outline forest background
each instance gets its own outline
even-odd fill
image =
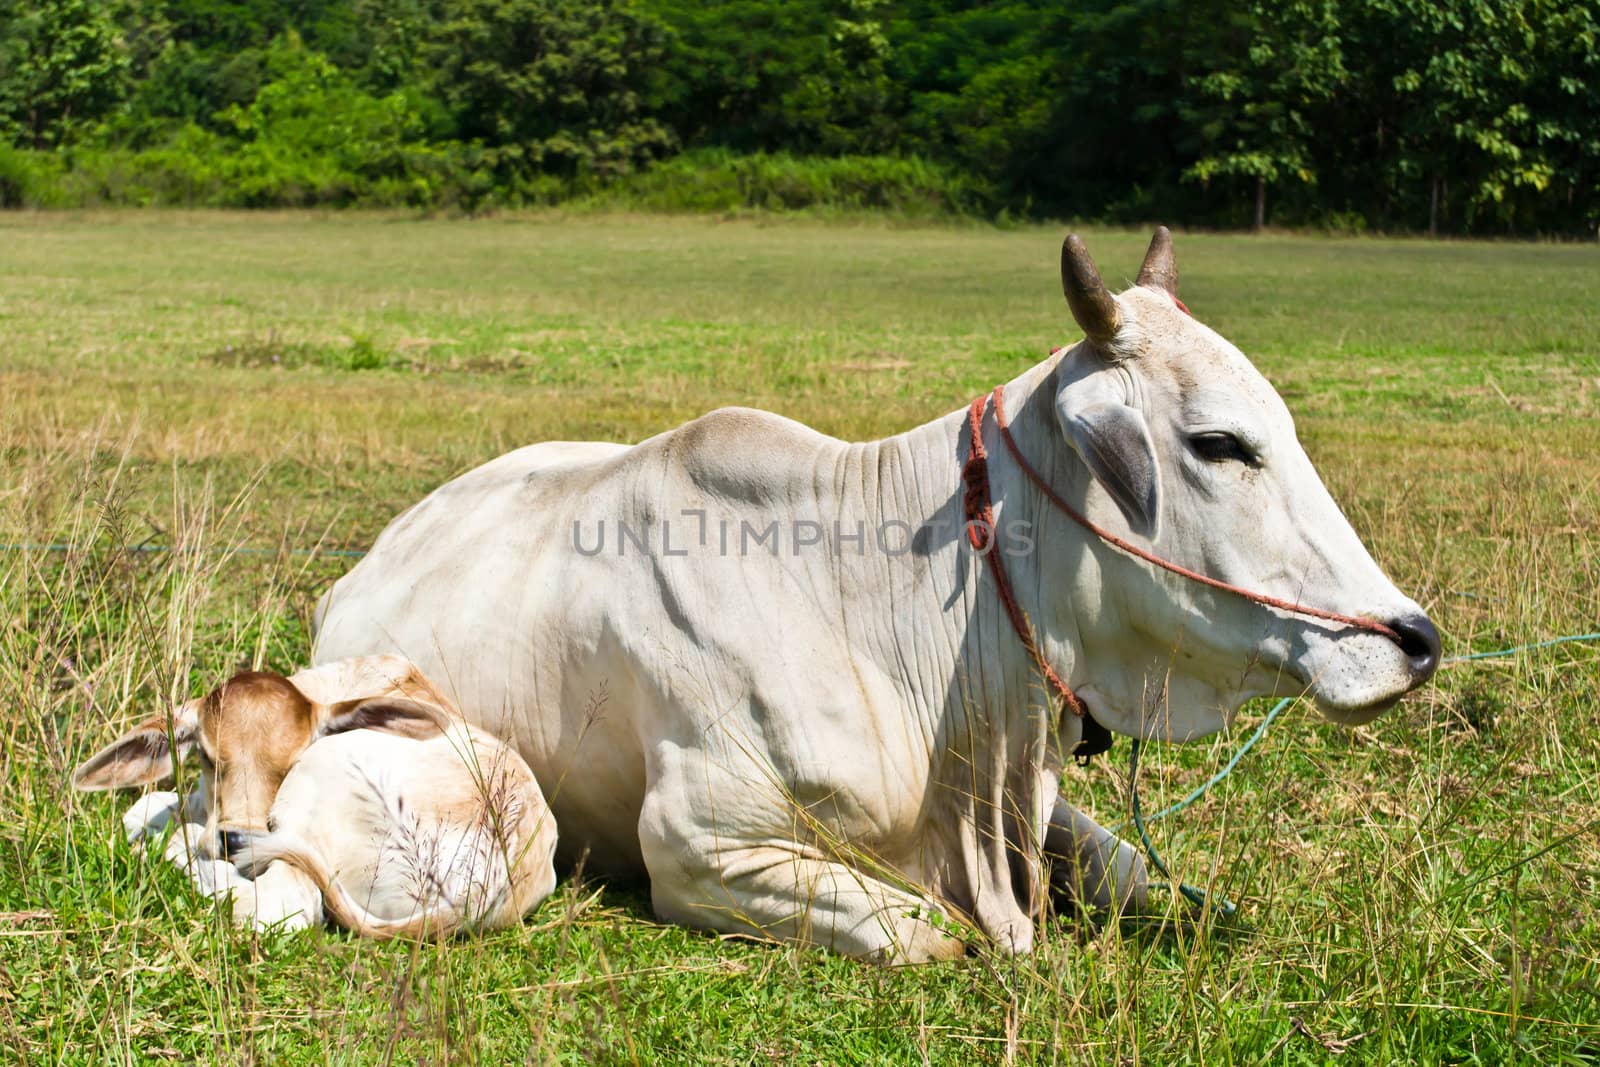
[[[587,202],[650,211],[834,210],[1007,219],[1071,218],[1113,223],[1160,219],[1224,228],[1268,225],[1354,231],[1593,236],[1600,225],[1600,6],[1559,0],[1000,0],[792,0],[0,0],[0,205],[18,207],[145,205],[245,207],[364,206],[471,212]]]

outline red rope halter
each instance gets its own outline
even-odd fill
[[[1238,587],[1190,570],[1136,546],[1093,523],[1053,490],[1023,455],[1010,432],[1003,405],[1004,385],[998,385],[989,396],[980,395],[972,402],[968,414],[970,441],[968,455],[962,469],[965,517],[969,544],[987,558],[998,594],[1017,635],[1052,690],[1080,718],[1086,715],[1085,705],[1044,658],[1025,613],[1017,601],[997,545],[998,533],[995,525],[988,473],[988,456],[982,440],[982,422],[985,405],[992,397],[997,428],[1009,454],[1028,478],[1058,510],[1099,539],[1125,553],[1190,580],[1283,611],[1342,624],[1381,634],[1399,643],[1399,635],[1389,627],[1378,622],[1314,608]],[[980,530],[989,534],[986,542],[980,538]]]

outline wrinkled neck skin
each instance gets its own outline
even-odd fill
[[[1108,729],[1127,736],[1185,741],[1221,731],[1246,699],[1305,688],[1256,657],[1247,662],[1206,641],[1221,616],[1224,631],[1258,628],[1265,639],[1277,623],[1273,612],[1160,570],[1117,551],[1060,512],[1024,474],[1000,437],[991,403],[983,421],[991,494],[1004,566],[1049,663]],[[987,715],[1038,715],[1041,705],[1056,705],[1007,616],[985,562],[959,532],[963,517],[961,467],[970,451],[965,409],[903,434],[870,444],[902,474],[883,511],[915,527],[930,522],[945,531],[928,545],[913,602],[894,605],[898,615],[913,611],[941,666],[932,685],[913,674],[902,679],[928,711],[948,702],[980,705]],[[1053,403],[1069,354],[1063,351],[1006,384],[1004,406],[1013,437],[1024,455],[1054,492],[1107,528],[1125,535],[1116,517],[1092,506],[1092,477],[1058,429]],[[1081,729],[1069,711],[1050,730],[1054,752],[1071,751]],[[1164,555],[1161,537],[1147,547]]]
[[[877,472],[878,483],[861,496],[881,508],[878,521],[898,521],[923,531],[904,557],[876,556],[873,586],[889,593],[860,604],[892,638],[874,645],[894,652],[875,656],[879,668],[892,675],[906,702],[905,713],[926,742],[929,759],[917,856],[905,858],[907,874],[1011,951],[1028,951],[1034,934],[1033,921],[1043,903],[1042,841],[1059,789],[1060,754],[1076,744],[1081,724],[1060,710],[1004,611],[985,563],[965,538],[961,469],[970,451],[965,409],[895,437],[852,447],[861,470]],[[1045,606],[1045,568],[1024,539],[1038,536],[1036,506],[1007,457],[989,418],[985,424],[996,525],[1017,597],[1037,629],[1050,632],[1055,668],[1065,674],[1075,665],[1076,618]],[[1034,368],[1009,388],[1020,399],[1050,374],[1048,365]]]
[[[1007,728],[1006,721],[1022,716],[1032,732],[1042,734],[1042,724],[1030,721],[1047,705],[1042,680],[1008,620],[983,560],[965,538],[962,469],[970,450],[966,408],[898,435],[849,447],[866,481],[861,498],[869,503],[868,525],[901,524],[915,532],[909,553],[873,553],[867,566],[876,572],[861,587],[890,592],[859,602],[894,636],[881,645],[895,651],[878,657],[878,665],[893,676],[930,743],[930,756],[953,746],[965,752],[984,750],[976,735],[1003,730],[1015,741],[1026,732]],[[1013,464],[997,453],[1003,448],[989,416],[984,422],[999,548],[1018,552],[1005,560],[1021,604],[1038,626],[1048,627],[1069,650],[1075,643],[1074,619],[1039,616],[1039,562],[1005,531],[1020,522],[1024,537],[1036,534],[1035,502],[1025,498]],[[1049,364],[1034,367],[1007,389],[1024,396],[1049,373]],[[1071,665],[1071,651],[1056,669]]]

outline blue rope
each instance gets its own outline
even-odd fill
[[[1526,651],[1570,643],[1600,640],[1600,632],[1559,637],[1531,644],[1495,651],[1460,655],[1443,660],[1443,664],[1480,660],[1503,657]]]
[[[1210,901],[1206,892],[1185,882],[1175,880],[1157,852],[1147,832],[1136,785],[1139,745],[1137,738],[1132,744],[1130,755],[1130,788],[1132,817],[1142,843],[1152,864],[1163,878],[1176,884],[1179,893],[1197,909],[1204,909]],[[1250,739],[1225,769],[1189,798],[1179,804],[1165,810],[1156,817],[1187,804],[1200,795],[1213,784],[1225,777],[1237,761],[1262,732],[1258,729],[1257,734]],[[1237,909],[1235,903],[1218,896],[1218,908],[1224,916],[1231,916]],[[1273,710],[1274,715],[1292,701],[1286,700]]]
[[[1179,801],[1171,804],[1145,819],[1142,815],[1137,785],[1138,759],[1142,741],[1133,739],[1130,750],[1129,783],[1133,821],[1143,846],[1152,864],[1161,875],[1173,882],[1173,877],[1155,849],[1146,829],[1146,822],[1153,822],[1183,810],[1198,800],[1230,775],[1242,758],[1264,735],[1275,719],[1294,702],[1293,698],[1279,700],[1222,769]],[[1600,641],[1600,632],[1559,637],[1495,651],[1459,655],[1442,660],[1441,665],[1505,657],[1519,653],[1570,643]],[[1205,908],[1210,901],[1205,891],[1178,880],[1176,884],[1181,895],[1197,908]],[[1218,897],[1217,909],[1225,916],[1231,916],[1237,909],[1234,902]]]
[[[1234,754],[1223,768],[1185,797],[1150,816],[1148,821],[1153,822],[1182,810],[1199,799],[1212,788],[1229,776],[1240,761],[1262,737],[1275,719],[1294,702],[1294,698],[1286,698],[1278,702],[1268,713],[1246,741]],[[1136,760],[1139,741],[1135,740],[1133,744],[1135,749],[1134,755]]]

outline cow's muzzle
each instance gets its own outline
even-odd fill
[[[1436,671],[1441,661],[1442,643],[1437,629],[1425,615],[1418,613],[1391,620],[1386,624],[1398,635],[1397,644],[1407,659],[1412,677],[1410,688],[1414,689],[1428,680]]]
[[[219,857],[230,861],[249,847],[251,836],[249,832],[229,829],[218,830],[218,841]]]

